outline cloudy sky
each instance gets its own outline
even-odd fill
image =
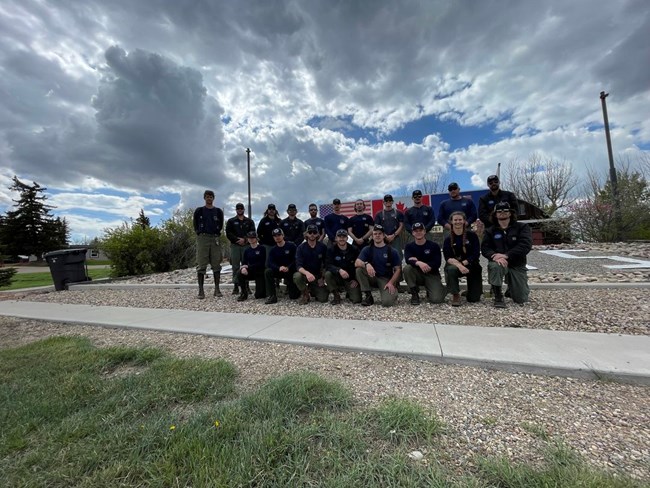
[[[272,201],[284,210],[291,201],[304,211],[308,202],[329,203],[334,196],[346,200],[411,190],[425,174],[444,170],[466,190],[481,188],[498,163],[535,154],[570,162],[581,175],[587,166],[605,170],[608,166],[599,95],[601,89],[611,93],[607,100],[615,155],[634,158],[650,151],[650,9],[647,0],[596,1],[592,0],[482,0],[338,0],[290,1],[172,0],[2,0],[0,12],[0,211],[11,205],[10,180],[13,175],[46,186],[56,214],[68,218],[76,243],[138,214],[142,207],[155,224],[176,209],[200,205],[203,188],[215,189],[218,204],[232,216],[235,202],[247,200],[245,148],[250,146],[254,218]]]

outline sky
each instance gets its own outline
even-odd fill
[[[584,176],[589,168],[607,172],[608,162],[599,92],[608,91],[607,105],[615,157],[633,160],[650,154],[650,4],[645,0],[482,0],[314,0],[310,1],[152,0],[2,0],[0,12],[0,211],[7,211],[16,195],[8,190],[13,176],[45,187],[55,215],[68,219],[73,243],[81,243],[144,212],[155,225],[177,210],[200,206],[204,189],[214,189],[217,203],[231,217],[237,202],[247,203],[247,148],[251,149],[252,216],[257,220],[271,201],[281,210],[295,202],[304,218],[309,202],[379,198],[385,193],[404,194],[419,186],[426,174],[445,173],[445,182],[457,181],[463,190],[484,189],[487,176],[496,172],[497,164],[537,155],[570,163],[577,175]]]

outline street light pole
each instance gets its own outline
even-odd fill
[[[250,152],[251,152],[250,148],[246,148],[247,157],[247,161],[248,195],[248,217],[252,219],[251,191],[251,187],[250,164]]]
[[[617,175],[614,163],[612,146],[607,112],[606,99],[609,94],[601,90],[600,97],[603,114],[609,162],[609,167],[611,188],[614,207],[615,219],[615,239],[617,242],[620,238],[620,232],[619,234],[621,212],[618,191]]]

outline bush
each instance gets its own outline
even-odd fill
[[[0,287],[9,286],[11,283],[13,277],[17,272],[16,268],[11,267],[9,268],[0,268]]]
[[[142,228],[141,226],[124,223],[119,227],[106,230],[102,243],[102,248],[111,261],[111,275],[116,276],[125,276],[146,274],[165,271],[169,271],[169,263],[165,261],[163,252],[164,244],[163,236],[160,230],[155,228]]]

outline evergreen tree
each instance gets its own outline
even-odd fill
[[[139,226],[143,229],[150,228],[150,220],[146,215],[145,217],[144,211],[142,208],[138,217],[135,221],[135,225]]]
[[[22,182],[15,175],[10,190],[18,192],[20,196],[15,202],[14,209],[7,212],[0,222],[0,240],[7,254],[14,257],[20,254],[29,255],[33,254],[40,260],[43,253],[67,246],[69,230],[65,219],[55,218],[50,212],[54,207],[46,204],[47,196],[43,195],[46,189],[34,181],[32,186]]]

